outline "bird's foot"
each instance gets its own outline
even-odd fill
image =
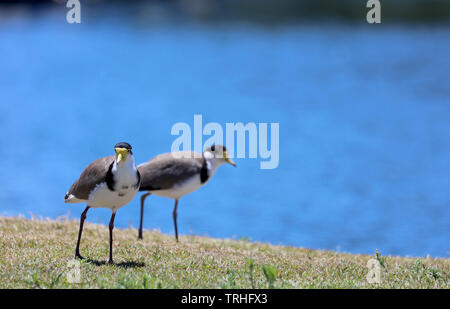
[[[76,252],[74,258],[77,259],[83,260],[85,258],[81,256],[79,252]]]

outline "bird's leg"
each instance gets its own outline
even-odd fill
[[[178,242],[178,236],[177,219],[177,213],[178,199],[176,199],[175,202],[175,204],[173,212],[173,218],[175,230],[176,241]]]
[[[77,244],[75,252],[75,258],[83,259],[79,252],[80,241],[81,239],[84,222],[88,209],[89,211],[90,206],[87,206],[83,213],[81,215],[79,231]]]
[[[116,212],[114,211],[112,214],[110,221],[109,226],[110,246],[110,251],[109,264],[113,264],[112,251],[113,235],[114,221]]]
[[[139,230],[138,239],[143,239],[143,234],[142,236],[143,230],[143,224],[144,206],[144,202],[147,196],[148,196],[152,193],[149,192],[141,196],[141,208],[140,221],[140,225]]]

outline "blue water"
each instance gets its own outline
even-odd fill
[[[403,26],[399,25],[359,26],[340,24],[295,24],[271,26],[230,23],[203,24],[191,23],[176,24],[155,22],[149,25],[107,19],[79,25],[68,25],[59,13],[2,15],[0,23],[0,121],[1,142],[0,214],[49,217],[68,216],[78,218],[85,206],[63,203],[64,194],[86,165],[100,156],[112,155],[115,142],[126,141],[133,145],[136,160],[139,164],[162,152],[168,152],[175,137],[169,133],[176,122],[186,122],[193,126],[193,114],[202,114],[204,123],[251,122],[280,123],[280,164],[276,170],[260,170],[260,159],[235,159],[238,169],[223,165],[207,186],[181,199],[179,207],[179,233],[229,238],[248,237],[255,241],[356,253],[372,254],[377,249],[384,254],[419,256],[427,255],[448,257],[450,253],[450,60],[450,28],[436,26]],[[158,197],[148,197],[144,227],[173,234],[172,213],[173,201]],[[137,198],[117,212],[116,227],[138,226],[139,202]],[[107,224],[111,212],[105,208],[88,212],[88,221]]]

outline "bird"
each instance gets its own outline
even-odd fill
[[[141,185],[139,191],[147,191],[141,197],[140,227],[139,228],[138,239],[143,239],[142,231],[143,229],[144,204],[146,198],[151,194],[174,199],[175,203],[172,215],[174,224],[176,241],[178,242],[177,211],[179,199],[184,196],[202,187],[215,173],[220,165],[227,163],[235,167],[237,166],[228,155],[226,147],[221,145],[212,145],[201,154],[190,151],[184,151],[167,153],[161,154],[146,162],[138,165],[138,170],[141,175]]]
[[[86,203],[86,207],[81,215],[78,238],[75,253],[75,259],[83,259],[79,250],[83,227],[87,212],[91,208],[97,208],[99,207],[111,209],[112,213],[109,225],[109,243],[110,247],[109,264],[113,264],[113,256],[112,251],[114,220],[117,210],[121,207],[127,204],[137,195],[141,180],[140,174],[136,166],[134,159],[131,145],[125,142],[121,142],[114,145],[115,156],[108,156],[100,158],[88,165],[81,174],[78,180],[75,181],[66,194],[64,199],[66,203]]]

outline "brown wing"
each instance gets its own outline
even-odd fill
[[[114,160],[114,156],[109,156],[98,159],[87,166],[80,176],[78,180],[72,185],[65,197],[66,200],[71,194],[80,199],[87,200],[91,191],[99,184],[106,181],[106,177],[110,166]]]
[[[171,153],[166,153],[158,156],[149,161],[138,166],[138,170],[141,175],[141,180],[140,191],[149,191],[169,189],[173,187],[177,183],[182,182],[198,174],[199,176],[203,165],[203,158],[199,154],[200,158],[194,158],[192,152],[187,152],[184,154],[189,154],[193,156],[180,158],[175,156]]]

